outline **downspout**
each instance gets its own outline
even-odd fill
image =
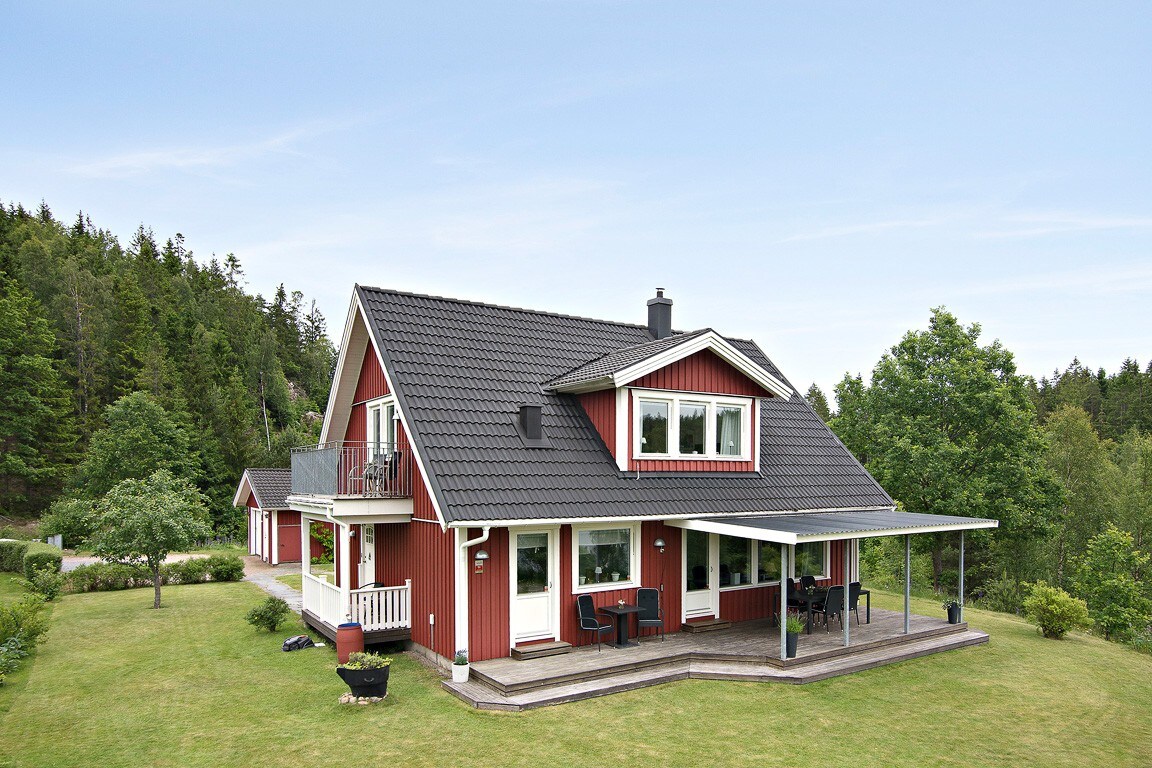
[[[460,540],[467,528],[456,528],[457,534],[458,549],[455,567],[455,605],[456,609],[455,632],[455,649],[468,649],[469,625],[469,597],[467,579],[468,570],[467,551],[471,547],[488,541],[492,526],[483,526],[481,536],[464,542]]]

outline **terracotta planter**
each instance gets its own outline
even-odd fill
[[[362,697],[386,697],[390,667],[379,669],[362,670],[337,667],[336,672],[349,687],[354,695]]]

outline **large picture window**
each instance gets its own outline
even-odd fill
[[[600,588],[610,589],[633,585],[637,580],[639,564],[636,551],[636,544],[638,533],[636,525],[611,527],[577,527],[573,529],[574,558],[574,591],[591,591]]]
[[[826,576],[825,565],[825,542],[819,542],[797,544],[795,555],[796,559],[795,568],[796,577],[807,575],[816,576]]]
[[[749,567],[753,564],[752,541],[748,539],[724,535],[719,535],[719,556],[720,580],[718,584],[722,587],[756,583]]]
[[[748,398],[715,397],[636,390],[634,394],[634,456],[649,458],[750,460],[752,456],[752,400]]]

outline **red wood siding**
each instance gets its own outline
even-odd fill
[[[720,615],[722,619],[733,621],[744,621],[765,618],[773,615],[779,604],[779,586],[740,588],[720,591]],[[818,580],[818,584],[825,587],[842,583],[843,571],[844,541],[835,541],[830,544],[830,562],[826,564],[830,571],[830,578]]]
[[[658,460],[629,458],[629,471],[654,472],[754,472],[756,466],[754,461],[694,460]],[[760,436],[758,429],[759,422],[758,403],[753,400],[750,422],[753,426],[751,438],[754,452]],[[629,397],[629,437],[628,441],[629,451],[633,451],[634,439],[634,404]]]
[[[616,390],[610,389],[578,395],[578,399],[609,451],[615,458],[616,448]]]
[[[370,342],[365,351],[356,388],[353,399],[355,403],[382,397],[389,392],[384,374],[374,348]]]
[[[278,558],[280,562],[295,562],[301,560],[300,524],[300,516],[299,512],[281,509],[278,513]]]
[[[703,350],[629,383],[629,387],[672,390],[757,397],[768,396],[768,392],[742,374],[709,350]]]
[[[509,530],[505,528],[492,528],[488,541],[470,548],[468,566],[469,608],[469,652],[473,661],[508,656],[510,645],[510,615]],[[478,549],[484,549],[491,556],[484,566],[484,571],[481,575],[474,572],[472,557]],[[480,535],[481,529],[468,529],[466,538],[470,540]]]

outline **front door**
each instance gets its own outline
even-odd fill
[[[684,575],[685,593],[684,604],[684,619],[710,616],[719,618],[719,596],[717,572],[718,553],[718,544],[713,535],[695,530],[686,530],[684,537]]]
[[[365,587],[377,581],[375,559],[374,524],[365,524],[360,526],[361,530],[360,549],[359,586]]]
[[[513,531],[511,533],[510,569],[511,585],[511,631],[513,644],[527,641],[556,638],[558,621],[556,602],[558,565],[556,547],[556,532],[552,530]]]

